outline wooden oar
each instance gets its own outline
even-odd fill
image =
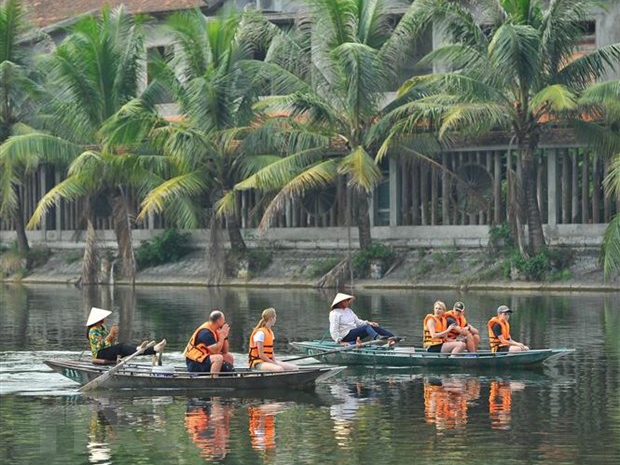
[[[319,354],[310,355],[292,358],[284,360],[286,362],[295,361],[310,358],[318,358],[324,355],[329,354],[335,353],[348,350],[352,350],[369,345],[381,343],[385,343],[385,340],[372,340],[360,344],[352,345],[348,345],[335,349],[322,352]]]
[[[151,341],[151,342],[145,345],[141,345],[136,352],[124,358],[116,365],[98,377],[94,379],[77,390],[82,392],[94,389],[99,387],[107,381],[111,376],[113,374],[125,365],[129,361],[134,358],[140,355],[146,350],[151,347],[155,346],[155,341]]]

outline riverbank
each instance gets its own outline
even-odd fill
[[[620,291],[620,277],[605,282],[599,261],[599,250],[592,248],[566,248],[561,254],[569,257],[567,268],[550,272],[544,281],[529,281],[515,273],[503,259],[490,257],[487,249],[444,249],[419,248],[395,250],[394,259],[387,264],[381,279],[373,279],[354,277],[353,287],[371,289],[457,289],[462,291],[473,290],[523,290],[593,292]],[[316,288],[322,277],[348,256],[346,251],[322,250],[296,250],[272,248],[260,250],[260,263],[248,267],[238,263],[227,267],[226,275],[215,278],[207,253],[203,250],[197,250],[176,262],[139,270],[135,281],[137,285],[168,286],[221,286],[267,288]],[[47,261],[25,275],[22,270],[2,277],[3,282],[78,284],[81,270],[81,261],[77,250],[51,250]],[[340,288],[350,288],[350,275],[347,269],[342,277],[333,281],[334,286]],[[109,284],[126,285],[130,282],[108,274],[102,281]]]

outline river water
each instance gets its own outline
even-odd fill
[[[182,364],[181,352],[190,334],[214,307],[223,309],[232,327],[230,342],[239,365],[246,361],[247,337],[265,307],[274,306],[278,311],[276,350],[281,354],[288,352],[287,341],[321,338],[326,331],[329,304],[334,294],[307,290],[264,290],[149,287],[81,290],[60,286],[0,287],[0,464],[189,464],[212,463],[241,464],[374,464],[395,463],[556,464],[620,464],[620,293],[594,294],[533,294],[390,291],[360,292],[353,307],[361,317],[375,320],[406,337],[406,344],[420,345],[422,319],[438,297],[451,305],[456,299],[465,301],[470,322],[482,329],[498,304],[507,304],[515,311],[511,320],[513,337],[533,347],[575,347],[576,353],[552,361],[541,370],[491,373],[467,373],[420,370],[348,370],[309,393],[264,392],[240,398],[230,394],[221,396],[161,395],[109,392],[81,396],[73,382],[51,372],[40,360],[88,355],[83,323],[91,305],[114,309],[112,320],[120,323],[122,340],[167,339],[166,362]]]

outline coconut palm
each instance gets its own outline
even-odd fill
[[[149,170],[139,171],[140,164],[135,158],[121,150],[114,152],[106,149],[100,130],[104,123],[131,99],[137,96],[142,76],[141,67],[145,53],[144,40],[139,25],[123,7],[112,10],[104,9],[99,17],[87,16],[72,26],[68,36],[47,58],[44,64],[52,97],[47,108],[49,112],[48,133],[39,132],[11,137],[1,148],[0,157],[27,161],[32,165],[44,160],[68,166],[68,177],[47,193],[39,203],[29,224],[32,228],[42,219],[49,208],[61,200],[81,202],[86,224],[87,237],[82,276],[82,283],[89,284],[97,281],[97,261],[95,227],[95,203],[98,198],[110,197],[115,230],[125,273],[132,278],[135,273],[135,261],[131,244],[131,220],[127,185],[143,174],[147,176]]]
[[[415,34],[420,30],[416,25],[417,17],[411,8],[394,27],[394,11],[406,9],[407,4],[386,0],[367,1],[349,0],[307,0],[307,8],[294,31],[281,31],[273,40],[264,61],[245,62],[244,67],[246,74],[256,77],[255,83],[264,85],[263,90],[270,95],[263,98],[255,107],[264,123],[249,139],[257,152],[271,153],[274,157],[271,163],[235,186],[236,191],[254,189],[272,197],[261,220],[261,227],[267,227],[288,201],[315,192],[345,177],[356,206],[355,215],[359,232],[360,248],[367,248],[371,242],[368,196],[381,180],[381,172],[375,162],[378,137],[374,128],[385,105],[385,92],[396,85],[401,65],[406,64]],[[222,212],[232,205],[232,193],[219,205]]]
[[[405,103],[388,117],[394,124],[392,135],[415,131],[422,120],[435,125],[443,137],[456,132],[477,135],[498,130],[507,131],[513,135],[520,155],[522,174],[520,181],[523,192],[531,253],[540,253],[546,245],[539,206],[537,202],[534,166],[534,157],[541,135],[559,126],[572,126],[579,140],[606,150],[615,144],[613,133],[600,124],[601,100],[586,95],[597,80],[604,79],[608,72],[618,68],[620,61],[620,44],[607,45],[584,55],[578,54],[578,44],[584,33],[583,26],[598,6],[597,2],[586,0],[554,0],[547,4],[536,0],[507,0],[478,2],[476,11],[468,1],[417,0],[418,7],[444,36],[444,44],[429,54],[426,59],[452,71],[421,78],[413,78],[401,87],[402,96],[415,90],[420,83],[436,85],[433,96]],[[607,82],[599,89],[598,94],[608,93],[618,82]]]
[[[36,96],[41,93],[34,79],[35,67],[26,48],[19,42],[28,31],[34,36],[33,30],[26,21],[25,14],[19,0],[5,0],[0,6],[0,144],[4,143],[8,137],[31,130],[29,126]],[[6,157],[0,157],[0,215],[13,221],[16,233],[18,250],[22,252],[29,250],[29,245],[25,230],[24,214],[19,186],[23,180],[35,167],[14,162]]]
[[[139,144],[146,140],[156,141],[169,163],[167,177],[145,197],[138,219],[143,219],[149,214],[162,213],[182,228],[191,229],[204,226],[211,217],[211,228],[216,227],[215,216],[211,214],[212,207],[248,173],[247,159],[252,155],[244,152],[241,140],[252,117],[251,105],[257,100],[248,87],[250,80],[241,73],[240,63],[251,58],[258,45],[269,38],[273,26],[251,13],[238,14],[233,10],[226,9],[217,18],[208,18],[199,11],[182,12],[171,16],[167,23],[173,39],[169,49],[175,52],[163,63],[152,63],[157,77],[153,87],[163,86],[178,104],[179,116],[172,122],[158,115],[155,103],[144,96],[127,104],[105,128],[109,142],[116,145]],[[226,215],[226,225],[232,250],[243,251],[246,247],[240,229],[237,213],[233,207]]]

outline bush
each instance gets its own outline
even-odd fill
[[[372,242],[368,248],[359,251],[352,257],[352,266],[355,272],[358,277],[363,277],[367,275],[369,271],[370,262],[373,260],[384,260],[388,264],[393,255],[392,249],[379,242]]]
[[[254,249],[247,250],[247,256],[249,270],[253,272],[259,272],[267,268],[271,264],[272,260],[272,250],[265,248],[258,248]]]
[[[500,225],[494,226],[489,229],[489,247],[496,253],[501,250],[502,250],[510,254],[511,250],[516,246],[513,238],[511,229],[508,223],[501,223]]]
[[[342,257],[331,257],[317,260],[309,266],[306,272],[309,277],[314,278],[322,277],[323,276],[333,269],[336,265],[342,261]]]
[[[189,245],[190,233],[180,233],[174,229],[169,229],[162,234],[154,238],[153,241],[145,241],[137,248],[135,253],[137,265],[140,270],[149,267],[177,261],[189,253],[192,249]]]
[[[517,251],[513,256],[513,263],[517,270],[529,280],[534,281],[543,281],[550,269],[549,260],[545,251],[532,257],[526,258],[522,257]]]

